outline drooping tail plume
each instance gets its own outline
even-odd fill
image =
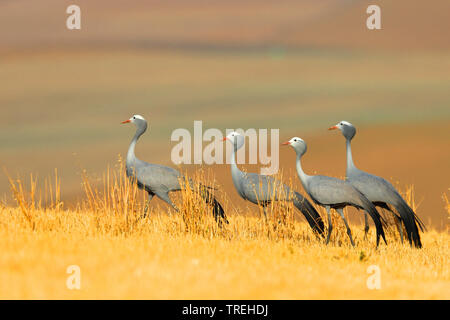
[[[323,237],[324,235],[324,223],[321,217],[315,208],[311,204],[311,203],[300,194],[294,191],[294,197],[293,202],[296,208],[300,210],[308,222],[312,229]]]
[[[421,239],[420,238],[419,229],[417,225],[419,225],[420,229],[423,231],[425,227],[421,220],[417,216],[404,200],[400,198],[400,200],[394,206],[401,218],[405,227],[408,239],[410,244],[414,244],[415,247],[420,248],[422,247]]]
[[[380,237],[381,236],[386,244],[387,244],[383,227],[383,225],[387,225],[385,221],[376,209],[375,207],[364,195],[360,194],[360,199],[363,205],[363,209],[368,212],[374,222],[376,228],[377,238],[376,243],[378,248]]]
[[[202,196],[206,203],[212,206],[213,208],[213,214],[216,221],[220,226],[222,222],[224,222],[229,225],[229,222],[222,206],[220,203],[208,189],[210,189],[207,187],[202,185],[201,188],[201,192]]]

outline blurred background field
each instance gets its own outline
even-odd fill
[[[438,229],[445,229],[448,220],[442,196],[450,186],[450,71],[450,2],[445,0],[426,1],[348,1],[338,0],[310,1],[105,1],[75,1],[82,9],[82,30],[69,31],[65,28],[66,8],[74,1],[46,0],[38,1],[0,0],[0,166],[5,167],[11,176],[27,177],[30,172],[46,178],[57,168],[62,181],[62,199],[68,207],[82,194],[80,168],[100,177],[107,165],[114,165],[119,154],[125,155],[133,130],[119,124],[133,114],[141,114],[150,121],[151,127],[137,147],[137,156],[148,161],[170,165],[171,133],[176,128],[192,129],[194,120],[203,120],[204,128],[279,128],[282,141],[294,135],[303,137],[309,144],[309,152],[305,159],[305,170],[340,177],[345,173],[345,146],[342,136],[325,130],[340,120],[348,120],[359,128],[353,150],[356,163],[360,168],[406,186],[414,185],[419,206],[418,213],[424,222]],[[217,180],[235,207],[247,212],[247,204],[239,199],[232,185],[228,165],[213,166]],[[365,28],[366,9],[369,4],[379,4],[382,10],[382,31],[370,31]],[[281,168],[296,181],[293,152],[282,149],[280,154]],[[10,200],[9,184],[3,172],[0,176],[0,198],[6,202]],[[199,167],[187,166],[192,172]],[[253,171],[258,166],[246,166]]]

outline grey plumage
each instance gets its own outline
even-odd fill
[[[169,196],[169,192],[181,190],[183,186],[179,184],[186,179],[181,175],[179,171],[169,167],[156,164],[151,164],[138,159],[135,155],[135,147],[137,142],[140,137],[147,129],[147,122],[141,115],[136,115],[121,123],[133,123],[136,127],[136,132],[129,147],[126,159],[126,171],[127,175],[132,181],[136,181],[139,188],[143,189],[148,192],[149,197],[146,206],[144,216],[148,208],[148,204],[155,195],[172,206],[175,210],[180,211],[172,201]],[[200,191],[202,196],[207,203],[213,206],[213,213],[215,218],[218,223],[224,222],[229,223],[221,205],[214,197],[207,186],[200,185]],[[193,189],[194,182],[189,179],[188,182]]]
[[[330,212],[331,208],[335,209],[341,216],[345,223],[350,241],[354,245],[349,226],[342,210],[347,206],[352,206],[364,210],[369,213],[375,224],[377,232],[376,244],[379,245],[380,235],[386,243],[386,241],[382,223],[384,222],[382,218],[372,203],[360,192],[349,183],[336,178],[318,175],[312,176],[305,174],[301,166],[301,157],[306,153],[307,147],[305,142],[301,138],[295,137],[283,144],[292,146],[296,153],[296,168],[299,177],[305,190],[315,203],[326,208],[328,217],[329,228],[327,238],[327,243],[329,242],[332,226]]]
[[[291,189],[286,185],[270,176],[244,172],[238,168],[235,159],[235,152],[244,145],[244,137],[236,132],[231,132],[225,140],[229,140],[234,146],[232,151],[231,160],[231,172],[233,183],[238,193],[243,199],[262,206],[266,215],[266,206],[273,201],[292,201],[295,207],[302,213],[313,230],[323,236],[324,225],[320,216],[313,206],[300,194]]]
[[[362,193],[373,203],[377,206],[384,208],[392,212],[396,218],[402,222],[405,228],[409,242],[419,248],[422,247],[419,231],[419,227],[423,231],[425,227],[422,222],[397,191],[388,181],[380,177],[370,174],[358,169],[353,162],[351,147],[351,141],[356,133],[356,128],[350,123],[346,121],[342,121],[329,129],[339,129],[346,139],[347,159],[346,176],[346,180]],[[394,207],[399,216],[395,212],[391,210],[390,206]],[[399,229],[402,238],[401,225]],[[368,230],[368,225],[365,229]]]

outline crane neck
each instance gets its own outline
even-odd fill
[[[134,167],[134,164],[136,159],[135,152],[135,148],[138,140],[146,130],[144,127],[144,129],[138,128],[131,142],[128,150],[127,155],[126,161],[127,167],[132,166]]]
[[[351,145],[351,139],[346,139],[346,150],[347,156],[346,154],[347,160],[347,166],[346,170],[348,175],[348,171],[353,169],[356,168],[353,162],[352,156]]]
[[[236,145],[233,145],[233,148],[231,153],[230,162],[232,171],[240,171],[238,167],[237,166],[236,157],[237,149]]]
[[[297,154],[296,161],[296,169],[299,177],[304,188],[306,189],[308,179],[311,177],[305,173],[302,168],[301,161],[301,154]]]

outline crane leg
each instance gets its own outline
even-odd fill
[[[161,193],[156,193],[157,196],[164,201],[170,205],[178,212],[180,211],[176,205],[172,202],[167,192],[159,192]]]
[[[146,202],[146,203],[143,214],[142,214],[136,219],[135,223],[139,222],[141,219],[145,219],[147,217],[147,213],[150,201],[151,201],[154,195],[155,194],[148,193],[149,196],[147,201]]]
[[[343,209],[341,208],[336,210],[340,215],[344,222],[347,230],[347,233],[350,239],[350,241],[353,247],[355,246],[352,238],[351,231],[349,227],[348,223],[343,212]]]
[[[402,221],[401,217],[400,217],[396,215],[394,215],[395,217],[396,225],[400,235],[401,242],[403,245],[403,232]]]
[[[368,214],[365,211],[364,214],[365,223],[364,232],[364,240],[367,240],[368,230],[369,232]]]
[[[267,210],[266,206],[263,205],[262,208],[263,206],[263,211],[266,222],[267,220]]]
[[[326,206],[326,208],[328,219],[328,231],[326,243],[328,245],[329,242],[332,229],[332,224],[331,217],[330,206]]]
[[[144,212],[142,216],[140,217],[145,218],[146,218],[149,206],[149,204],[152,199],[154,195],[149,193],[148,195],[148,199],[147,200],[144,208]]]

